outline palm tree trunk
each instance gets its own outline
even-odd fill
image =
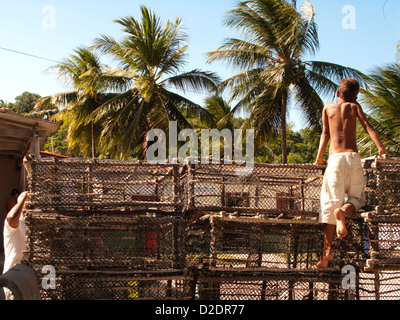
[[[91,141],[92,147],[91,145],[92,149],[92,158],[95,158],[96,152],[95,140],[94,133],[94,123],[92,119],[91,121]]]
[[[286,116],[287,102],[285,97],[283,97],[282,100],[281,119],[281,136],[282,156],[282,163],[285,164],[287,163],[287,140],[286,121]]]

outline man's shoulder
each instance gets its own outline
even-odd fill
[[[348,101],[340,103],[329,102],[325,104],[324,109],[328,110],[344,108],[350,108],[354,109],[361,108],[360,104],[357,102],[346,102]]]
[[[333,102],[329,102],[325,104],[324,109],[325,112],[331,112],[336,109],[337,109],[338,105],[338,104]]]
[[[336,107],[340,104],[332,102],[329,102],[325,104],[324,108],[328,109],[334,107]]]

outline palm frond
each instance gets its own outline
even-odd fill
[[[171,77],[161,82],[160,81],[160,85],[171,85],[180,90],[184,93],[187,91],[209,91],[215,89],[217,85],[220,81],[220,78],[213,72],[208,72],[195,69],[195,70],[177,75]]]
[[[76,91],[70,92],[60,93],[40,98],[36,103],[33,109],[36,111],[42,111],[46,110],[55,109],[61,110],[62,109],[70,103],[75,102],[78,98],[78,93]]]
[[[207,62],[210,63],[217,61],[222,61],[236,67],[236,68],[246,70],[250,68],[266,68],[271,62],[276,63],[277,61],[272,51],[264,47],[264,46],[238,39],[230,38],[231,39],[226,39],[223,45],[215,51],[211,52],[207,54],[208,58]]]
[[[374,127],[385,146],[391,156],[399,156],[400,154],[400,100],[400,64],[394,63],[375,69],[373,73],[367,77],[368,90],[361,90],[362,96],[360,100],[367,108],[371,112],[368,116],[370,122]],[[376,148],[367,134],[363,132],[359,135],[359,149],[368,154],[368,151],[373,150],[375,153]]]
[[[342,66],[337,64],[327,62],[319,61],[306,61],[305,64],[310,66],[310,70],[313,72],[323,76],[339,84],[343,79],[350,78],[354,78],[359,81],[361,86],[365,85],[364,84],[364,78],[362,73],[354,68]]]
[[[298,84],[294,85],[294,94],[297,103],[296,106],[298,106],[302,112],[301,113],[308,126],[319,132],[322,130],[322,111],[324,107],[324,103],[318,93],[306,78],[302,78],[304,79],[299,80]]]

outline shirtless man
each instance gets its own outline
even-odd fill
[[[323,127],[316,164],[324,164],[323,156],[330,139],[329,158],[321,192],[321,211],[319,222],[324,224],[324,248],[322,257],[316,267],[325,269],[332,258],[331,247],[336,230],[337,238],[344,238],[347,234],[345,222],[345,217],[361,209],[365,204],[365,182],[361,159],[358,153],[356,137],[357,118],[359,119],[364,129],[369,135],[379,149],[379,156],[387,157],[388,153],[375,130],[368,121],[357,99],[360,87],[356,79],[350,78],[342,81],[337,92],[338,103],[327,103],[322,114]]]

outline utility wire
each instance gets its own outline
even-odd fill
[[[1,50],[3,50],[15,53],[32,57],[36,58],[53,62],[58,63],[60,63],[61,62],[50,59],[38,56],[23,52],[15,50],[10,49],[8,48],[0,47]]]

